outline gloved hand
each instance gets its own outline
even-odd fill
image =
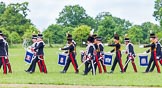
[[[59,50],[62,50],[60,47]]]
[[[125,53],[126,53],[126,50],[123,50],[120,52]]]
[[[144,45],[140,45],[139,48],[144,48]]]
[[[143,54],[146,54],[148,52],[143,52]]]
[[[87,42],[83,42],[84,46],[86,43]]]
[[[129,55],[129,59],[132,59],[131,55],[130,57]]]
[[[104,46],[108,46],[110,44],[106,43],[108,44],[104,44]]]

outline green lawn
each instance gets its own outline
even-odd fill
[[[72,66],[71,64],[68,71],[66,74],[62,74],[58,73],[64,68],[57,64],[58,54],[60,52],[62,52],[57,49],[59,48],[45,48],[45,62],[47,67],[48,73],[49,74],[44,74],[39,72],[38,65],[36,68],[36,72],[32,74],[29,74],[23,71],[29,67],[24,61],[24,56],[25,52],[23,48],[17,48],[19,49],[13,48],[10,49],[10,60],[13,72],[12,74],[3,75],[3,72],[1,68],[0,73],[0,83],[7,84],[46,84],[65,85],[94,85],[113,86],[162,86],[162,74],[158,74],[155,67],[155,69],[154,72],[146,74],[142,73],[145,69],[147,67],[140,67],[139,64],[139,60],[136,56],[136,59],[135,59],[138,71],[138,73],[134,73],[133,69],[132,68],[131,63],[129,64],[127,72],[123,74],[120,73],[119,65],[117,64],[114,74],[109,74],[105,73],[101,74],[96,73],[98,74],[95,76],[91,75],[91,73],[88,73],[90,74],[86,76],[82,76],[83,72],[84,66],[81,67],[79,74],[75,74]],[[80,65],[81,64],[80,59],[80,50],[82,50],[85,48],[77,48],[78,53],[77,57],[77,61],[79,64]],[[148,49],[140,49],[136,46],[135,52],[142,53],[143,51]],[[113,48],[110,48],[106,47],[105,51],[107,52],[111,50]],[[123,55],[122,58],[123,62],[125,62],[125,55]],[[110,71],[111,67],[112,66],[107,66],[107,70]]]

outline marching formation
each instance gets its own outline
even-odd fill
[[[114,32],[114,43],[112,44],[103,44],[102,41],[102,37],[98,36],[95,34],[90,33],[85,44],[85,42],[83,43],[87,46],[85,51],[81,51],[81,65],[78,65],[76,58],[77,53],[76,50],[76,42],[72,39],[72,35],[69,33],[67,33],[67,43],[65,47],[59,49],[64,51],[64,53],[60,54],[59,53],[58,64],[59,64],[64,66],[63,70],[59,73],[65,73],[67,72],[70,65],[70,63],[72,63],[75,73],[78,74],[79,72],[80,67],[84,65],[85,67],[83,73],[83,75],[88,75],[89,72],[92,72],[92,75],[96,75],[97,69],[98,69],[99,74],[104,73],[102,72],[111,74],[114,73],[115,68],[117,64],[117,62],[120,68],[120,72],[122,73],[126,72],[129,62],[131,62],[134,72],[138,72],[135,62],[135,58],[137,55],[134,50],[134,47],[129,38],[126,34],[124,40],[126,46],[125,49],[127,50],[121,50],[120,38],[118,34]],[[41,73],[47,73],[47,70],[46,65],[44,59],[44,48],[45,44],[43,41],[43,35],[39,33],[40,34],[35,35],[34,33],[32,36],[32,40],[33,44],[24,50],[26,50],[26,52],[25,61],[30,64],[29,68],[24,72],[30,73],[30,74],[35,72],[36,64],[38,64],[39,69]],[[151,48],[142,54],[150,53],[148,52],[152,53],[148,62],[147,57],[148,56],[142,55],[139,56],[140,60],[140,65],[143,66],[147,66],[146,71],[145,69],[144,73],[152,72],[156,66],[158,74],[159,73],[161,73],[159,63],[162,65],[162,56],[161,45],[158,40],[157,36],[153,33],[150,33],[150,42],[152,43],[145,45],[141,45],[140,48]],[[4,36],[1,30],[0,33],[0,67],[4,66],[3,67],[3,73],[7,75],[7,72],[12,73],[12,71],[8,56],[8,43],[7,43],[5,35]],[[104,51],[104,46],[110,47],[114,47],[110,52],[106,53]],[[122,53],[126,54],[127,55],[126,60],[124,66],[123,64],[122,57]],[[106,67],[107,65],[111,65],[112,61],[113,63],[110,71],[108,72]],[[112,55],[115,54],[115,57],[113,62],[112,60]]]
[[[70,41],[68,36],[67,35],[67,40],[69,45],[67,45],[67,47],[59,49],[62,50],[69,50],[65,52],[68,53],[68,58],[66,63],[66,61],[66,57],[59,57],[58,64],[59,64],[63,65],[61,61],[63,61],[65,66],[63,71],[60,72],[62,73],[66,73],[70,63],[71,61],[73,65],[75,70],[75,73],[78,73],[81,66],[85,64],[85,68],[83,72],[83,75],[87,75],[90,72],[92,72],[92,75],[96,75],[96,69],[100,70],[99,71],[99,74],[102,73],[102,67],[105,74],[106,73],[112,74],[114,71],[117,64],[118,63],[120,68],[120,72],[122,73],[126,72],[129,62],[131,62],[134,72],[137,72],[137,68],[135,62],[135,57],[137,56],[134,50],[134,47],[129,38],[128,35],[125,35],[124,41],[126,46],[126,50],[121,50],[120,38],[118,34],[114,33],[114,43],[112,44],[102,44],[102,39],[101,37],[96,35],[96,34],[89,35],[87,39],[87,43],[83,42],[87,46],[85,51],[81,51],[81,59],[82,63],[79,67],[78,65],[75,56],[76,58],[76,54],[70,56],[70,52],[71,53],[75,52],[76,48],[76,44],[72,43],[72,39],[74,43],[74,41],[72,38],[72,34],[71,36],[68,32],[68,35],[70,35]],[[140,55],[139,54],[140,61],[140,65],[143,66],[147,66],[146,71],[142,73],[145,73],[152,72],[156,66],[158,74],[159,72],[160,74],[160,67],[158,63],[158,60],[162,66],[162,57],[161,59],[162,54],[161,49],[161,45],[158,41],[158,40],[157,36],[153,33],[150,33],[150,40],[151,44],[145,45],[141,45],[140,48],[149,48],[150,46],[150,49]],[[111,65],[112,61],[112,55],[114,51],[115,57],[112,66],[111,70],[108,72],[107,73],[106,65]],[[109,55],[106,53],[104,53],[104,45],[108,46],[109,47],[115,47],[109,52],[108,52]],[[122,53],[127,54],[126,60],[124,65],[123,67],[122,58]],[[145,56],[145,54],[148,53],[151,52],[151,56],[148,64],[147,57],[149,55]],[[151,64],[152,64],[152,68],[150,69]],[[61,60],[64,59],[65,59],[65,60]]]

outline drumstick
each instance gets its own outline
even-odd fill
[[[77,69],[81,69],[80,68],[86,61],[88,61],[88,59],[84,61]]]
[[[125,68],[128,63],[129,63],[130,59],[129,58],[124,67]]]

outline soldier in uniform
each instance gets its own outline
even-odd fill
[[[78,68],[77,70],[78,66],[77,62],[75,58],[76,55],[74,42],[73,44],[72,39],[72,35],[71,35],[67,37],[68,45],[67,47],[63,48],[60,49],[63,50],[68,50],[68,58],[65,66],[62,72],[61,70],[61,73],[66,73],[68,69],[71,62],[72,62],[73,66],[75,70],[75,73],[79,73],[79,72]]]
[[[6,36],[4,36],[5,44],[6,56],[5,61],[8,68],[9,73],[12,73],[11,65],[10,64],[8,56],[8,43],[6,39],[7,39]]]
[[[161,53],[162,53],[161,50],[161,45],[158,41],[158,37],[156,36],[155,40],[156,44],[156,57],[159,61],[160,63]],[[155,67],[155,63],[153,63],[152,68],[151,66],[150,72],[154,72],[153,71]]]
[[[3,74],[7,74],[7,69],[6,65],[5,58],[7,54],[5,53],[7,53],[6,50],[5,46],[6,46],[5,40],[4,40],[2,31],[0,31],[0,64],[3,65]]]
[[[121,49],[121,44],[119,42],[119,37],[116,33],[114,36],[114,43],[116,44],[108,44],[108,46],[115,47],[114,49],[109,52],[113,53],[115,50],[116,54],[111,70],[110,73],[113,73],[117,63],[117,61],[119,65],[122,73],[124,72],[123,65],[122,66],[121,52],[120,47]]]
[[[92,69],[92,74],[96,75],[94,74],[96,73],[95,70],[94,64],[95,58],[95,54],[94,56],[95,48],[95,47],[93,43],[94,43],[94,37],[90,36],[87,38],[87,44],[88,44],[86,48],[86,53],[87,61],[85,63],[85,67],[84,74],[82,75],[87,75],[90,70]],[[89,66],[90,65],[92,66]]]
[[[99,60],[103,68],[105,74],[106,73],[107,73],[106,67],[103,62],[104,48],[102,42],[102,38],[100,37],[96,37],[98,48],[97,56],[99,57]]]
[[[125,37],[124,42],[125,40],[126,48],[126,52],[125,52],[127,55],[127,59],[125,63],[124,72],[126,72],[128,65],[129,62],[131,61],[134,71],[135,72],[137,72],[137,69],[134,61],[135,55],[133,44],[131,43],[128,37]]]
[[[30,68],[32,69],[28,69],[27,72],[31,73],[35,72],[36,63],[40,60],[40,62],[41,68],[39,68],[43,71],[41,72],[47,73],[47,69],[45,64],[43,56],[44,56],[44,51],[43,51],[45,44],[43,41],[43,35],[42,34],[38,34],[37,39],[37,44],[35,48],[32,48],[32,51],[35,52],[35,56],[36,56],[34,60],[33,59],[32,63],[29,68]]]
[[[32,40],[33,44],[27,48],[31,49],[34,49],[37,45],[37,35],[33,34],[32,36]],[[42,66],[40,62],[40,60],[38,60],[38,64],[40,71],[41,73],[42,71]],[[29,72],[32,68],[32,66],[31,66],[28,68],[29,69],[24,71]],[[35,57],[35,56],[34,55],[34,57]]]
[[[95,60],[96,64],[93,66],[95,66],[95,70],[96,70],[98,66],[99,73],[103,73],[102,72],[101,66],[99,62],[99,57],[97,53],[101,52],[99,51],[99,47],[97,43],[97,38],[96,40],[97,36],[98,35],[94,34],[92,36],[94,39],[95,52]],[[90,68],[89,67],[89,69],[90,69]]]
[[[144,48],[150,47],[150,50],[146,51],[146,53],[147,53],[151,52],[151,56],[149,62],[149,63],[144,73],[148,73],[150,71],[150,67],[152,63],[153,62],[154,62],[157,69],[158,73],[160,73],[160,68],[158,64],[158,62],[156,56],[156,44],[155,37],[156,37],[154,33],[150,33],[150,38],[151,44],[145,45],[144,44]]]

